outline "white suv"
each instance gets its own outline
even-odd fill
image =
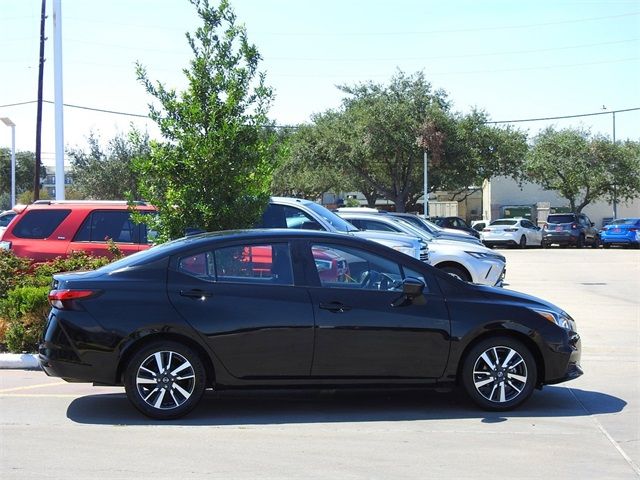
[[[446,240],[439,240],[428,233],[415,227],[402,219],[388,215],[365,213],[341,213],[340,216],[362,230],[404,233],[408,235],[418,235],[429,244],[429,264],[463,280],[474,283],[493,286],[502,286],[506,269],[506,261],[505,257],[482,245]]]

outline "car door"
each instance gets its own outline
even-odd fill
[[[316,321],[314,357],[312,371],[314,377],[435,378],[443,373],[449,353],[449,320],[446,305],[426,267],[418,265],[408,266],[369,250],[342,245],[338,241],[311,242],[307,248],[307,263],[313,264],[309,290]],[[403,296],[401,282],[408,277],[417,277],[426,282],[424,295],[415,301],[401,303]],[[322,276],[329,265],[318,256],[323,253],[342,265],[341,275],[328,278]]]
[[[290,244],[284,243],[249,243],[235,244],[186,253],[172,259],[168,277],[168,292],[170,301],[183,318],[197,330],[231,375],[240,378],[309,377],[313,348],[313,312],[306,288],[295,286]]]
[[[521,223],[522,228],[524,229],[528,245],[539,245],[541,242],[541,232],[533,223],[528,220],[522,220]]]
[[[66,254],[70,254],[76,251],[82,251],[95,256],[106,256],[110,255],[108,240],[112,240],[124,255],[135,253],[141,249],[140,238],[140,227],[132,221],[127,209],[121,210],[94,210],[89,213],[68,245]]]

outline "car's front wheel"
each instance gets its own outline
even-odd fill
[[[446,265],[438,268],[444,272],[448,273],[448,274],[461,280],[466,282],[470,282],[472,281],[471,277],[467,271],[460,267],[453,265]]]
[[[205,390],[206,376],[205,368],[198,354],[185,345],[172,341],[156,341],[145,346],[132,357],[126,368],[124,380],[127,397],[135,407],[147,416],[158,419],[171,419],[180,417],[188,413],[198,404]]]
[[[537,370],[535,360],[529,349],[521,342],[509,337],[491,337],[480,342],[469,351],[464,360],[462,371],[463,378],[462,382],[467,393],[476,404],[485,410],[502,411],[511,409],[520,405],[528,399],[532,393],[536,382]]]

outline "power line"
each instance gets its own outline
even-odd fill
[[[552,117],[547,117],[524,119],[513,120],[497,121],[488,121],[484,123],[490,124],[513,123],[519,123],[539,121],[543,121],[574,118],[594,116],[603,115],[607,115],[615,113],[634,111],[640,110],[640,107],[638,107],[625,109],[606,111],[592,113],[571,115],[560,116]]]
[[[484,122],[490,124],[519,123],[566,119],[604,115],[616,113],[621,113],[640,110],[640,106],[623,109],[589,113],[547,117],[532,118],[511,120],[491,121]],[[149,118],[148,115],[139,114],[85,106],[64,103],[63,105],[66,107],[111,114],[123,116],[128,116],[140,118]],[[2,105],[0,105],[0,108],[18,106],[36,103],[36,100]],[[275,128],[297,128],[296,126],[274,125]],[[53,105],[53,101],[45,100],[42,102]]]

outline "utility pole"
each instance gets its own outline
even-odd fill
[[[45,57],[44,59],[45,35],[46,7],[46,0],[42,0],[41,14],[40,37],[39,64],[38,82],[37,103],[36,137],[35,158],[35,166],[33,188],[33,198],[34,202],[39,200],[40,184],[41,156],[41,141],[42,119],[43,91],[43,76]]]
[[[55,118],[55,155],[56,159],[55,166],[55,200],[65,200],[65,183],[64,160],[64,132],[63,109],[63,86],[62,65],[61,4],[61,0],[53,0],[54,53],[54,88]]]

